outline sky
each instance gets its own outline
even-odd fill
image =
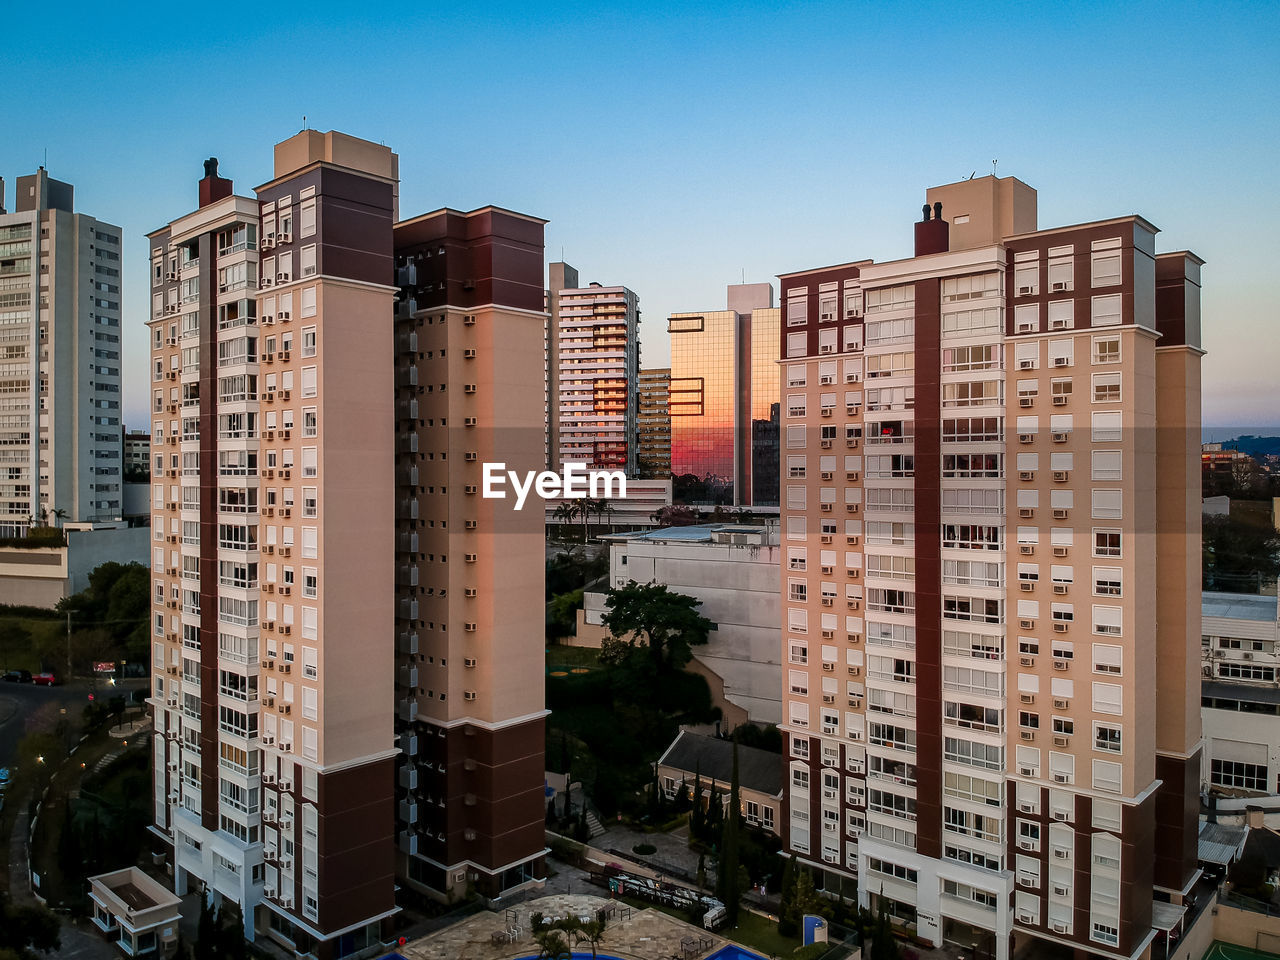
[[[42,5],[20,4],[5,13],[8,41],[0,58],[0,174],[9,185],[47,159],[49,175],[75,184],[77,209],[124,227],[124,421],[146,424],[146,233],[194,209],[203,159],[214,155],[241,194],[272,178],[272,145],[303,128],[335,129],[391,146],[400,155],[400,215],[494,204],[545,218],[547,259],[567,259],[586,281],[627,285],[641,297],[642,365],[663,366],[669,356],[664,320],[670,312],[723,308],[727,283],[773,281],[780,272],[867,258],[883,261],[908,256],[926,187],[996,170],[1037,187],[1041,228],[1138,212],[1159,227],[1158,250],[1192,249],[1207,261],[1203,275],[1205,424],[1228,432],[1279,428],[1280,300],[1267,289],[1280,261],[1276,213],[1280,147],[1280,3],[783,3],[667,4],[545,3],[60,4],[54,21]]]

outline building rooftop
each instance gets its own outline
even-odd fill
[[[625,532],[603,535],[600,540],[617,542],[642,540],[659,541],[712,542],[714,534],[723,532],[764,535],[769,531],[762,525],[707,523],[659,528],[654,530]]]
[[[1201,687],[1202,697],[1267,704],[1280,704],[1280,690],[1274,687],[1230,681],[1221,681],[1203,680]]]
[[[1205,591],[1202,596],[1202,615],[1229,619],[1268,622],[1274,622],[1277,618],[1277,597],[1256,595]]]
[[[1239,856],[1243,848],[1248,831],[1247,827],[1201,821],[1199,830],[1198,857],[1201,861],[1226,866],[1234,862]]]
[[[696,734],[682,730],[660,759],[658,764],[681,770],[691,776],[699,774],[704,781],[714,780],[727,786],[732,779],[733,742]],[[738,745],[739,787],[772,796],[780,796],[783,788],[783,763],[779,754],[757,748]]]

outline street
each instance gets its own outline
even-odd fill
[[[91,685],[90,680],[78,679],[71,683],[52,687],[38,687],[33,684],[0,682],[0,766],[11,766],[17,762],[17,745],[26,732],[27,719],[46,705],[51,705],[57,717],[62,710],[74,728],[79,729],[83,709],[89,703],[88,696],[92,692],[101,703],[122,692],[127,696],[137,689],[146,689],[147,679],[140,678],[121,681],[114,687],[108,682],[99,679]]]

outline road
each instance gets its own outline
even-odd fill
[[[78,729],[90,692],[103,701],[116,693],[146,688],[147,679],[132,679],[121,682],[114,688],[100,680],[92,688],[88,680],[76,680],[69,684],[50,687],[38,687],[33,684],[0,682],[0,766],[10,766],[16,763],[18,744],[26,732],[26,719],[47,704],[52,704],[55,711],[63,711],[72,724]]]

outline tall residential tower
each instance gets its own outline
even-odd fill
[[[593,469],[622,470],[630,477],[636,476],[637,393],[640,349],[638,333],[640,314],[637,295],[625,287],[593,283],[585,287],[570,287],[566,284],[577,283],[577,271],[562,262],[549,265],[550,286],[546,295],[548,315],[546,340],[548,422],[556,422],[547,432],[549,468],[558,471],[564,462],[583,462]]]
[[[249,196],[236,195],[210,159],[195,210],[152,234],[152,351],[153,707],[155,718],[155,831],[172,845],[175,885],[181,893],[194,877],[240,905],[249,937],[262,932],[300,952],[339,958],[379,944],[395,904],[396,872],[438,897],[464,882],[493,895],[534,877],[542,855],[542,694],[514,688],[506,669],[527,671],[543,646],[528,596],[541,601],[541,523],[503,527],[475,497],[477,457],[539,463],[538,363],[517,370],[510,351],[535,355],[540,328],[541,221],[509,214],[494,231],[520,247],[513,275],[492,269],[467,252],[490,219],[482,214],[419,218],[397,228],[398,159],[388,148],[340,134],[306,130],[276,146],[274,177]],[[430,249],[417,301],[410,267]]]
[[[1175,910],[1195,879],[1199,768],[1199,259],[1190,253],[1155,253],[1155,228],[1137,215],[1038,231],[1035,191],[1016,180],[989,177],[931,189],[912,259],[880,264],[864,261],[783,275],[783,643],[789,849],[819,869],[829,889],[855,877],[863,906],[884,897],[893,913],[928,941],[979,944],[1002,959],[1031,939],[1104,957],[1139,958],[1154,938],[1153,901]]]
[[[0,447],[0,536],[23,535],[33,520],[106,521],[122,517],[121,380],[120,375],[121,229],[74,210],[74,186],[50,178],[42,166],[34,175],[18,177],[13,213],[6,213],[3,183],[0,179]]]

